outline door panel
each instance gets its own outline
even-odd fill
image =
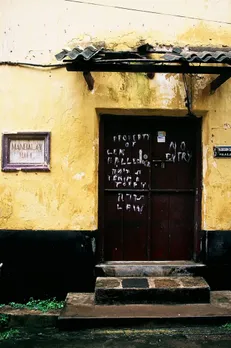
[[[188,258],[192,254],[193,250],[193,231],[194,211],[193,206],[194,196],[190,193],[184,194],[182,193],[178,194],[173,194],[169,195],[169,240],[170,247],[169,252],[169,260],[183,260]]]
[[[104,249],[102,257],[106,260],[162,260],[191,259],[193,254],[194,222],[194,207],[196,187],[196,133],[199,121],[186,118],[161,118],[157,117],[149,118],[105,116],[104,121],[104,136],[101,140],[103,157],[100,158],[101,168],[100,195],[101,199],[100,204],[101,209],[99,219]]]
[[[123,248],[124,252],[123,259],[126,260],[147,260],[147,253],[148,231],[148,200],[147,193],[142,194],[138,193],[125,193],[124,209],[123,230],[124,231],[123,240]]]
[[[105,236],[104,240],[105,246],[105,256],[106,260],[147,260],[148,224],[148,199],[147,194],[133,193],[117,192],[115,193],[107,193],[105,196]]]
[[[123,240],[122,236],[123,210],[117,208],[117,196],[112,193],[107,192],[105,195],[104,204],[104,231],[105,259],[108,260],[123,260]]]
[[[151,260],[169,260],[169,199],[168,194],[161,194],[152,194],[151,225]]]

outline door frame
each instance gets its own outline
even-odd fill
[[[112,117],[119,119],[123,117],[135,117],[143,120],[146,116],[132,115],[123,115],[103,114],[99,116],[99,153],[98,186],[98,229],[99,233],[97,247],[97,260],[100,262],[104,262],[104,160],[103,162],[104,154],[104,140],[105,120],[108,116]],[[195,188],[194,211],[194,227],[193,231],[194,235],[193,240],[193,261],[198,262],[200,257],[201,221],[201,209],[202,187],[202,118],[195,118],[196,126],[196,149]],[[148,116],[148,118],[169,119],[181,119],[184,117],[170,116]]]

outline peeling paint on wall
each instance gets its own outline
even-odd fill
[[[82,172],[75,174],[73,177],[73,179],[78,180],[82,180],[80,179],[84,178],[85,174],[84,172]]]

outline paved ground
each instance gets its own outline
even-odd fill
[[[78,331],[80,332],[61,333],[57,331],[47,331],[31,334],[21,333],[21,337],[17,339],[0,342],[0,347],[7,348],[80,348],[136,348],[146,348],[150,347],[155,348],[231,348],[231,330],[223,327],[209,328],[203,327],[183,328],[167,329],[168,328],[160,329],[127,330],[122,329],[92,330]]]

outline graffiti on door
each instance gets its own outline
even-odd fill
[[[178,142],[171,141],[169,147],[169,152],[166,153],[165,156],[167,162],[174,162],[172,163],[180,162],[184,162],[188,163],[191,161],[192,157],[192,152],[188,150],[188,149],[187,145],[185,141]]]

